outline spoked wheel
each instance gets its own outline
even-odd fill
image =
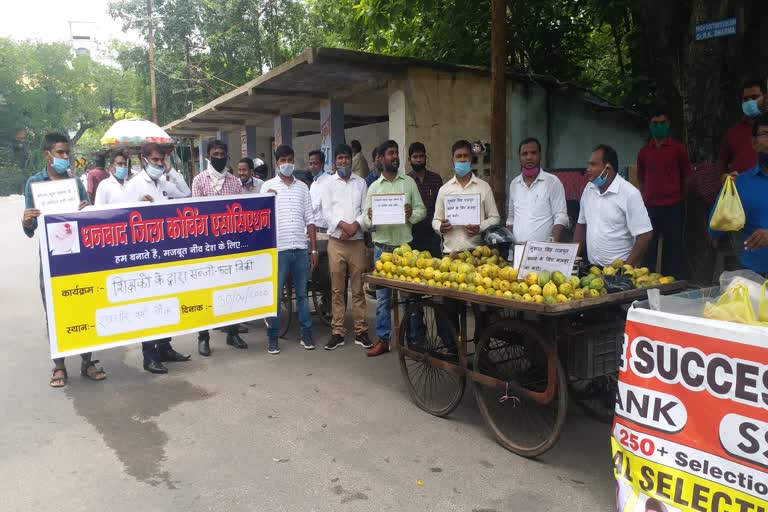
[[[293,307],[293,289],[290,281],[287,281],[283,289],[282,299],[279,304],[280,312],[279,316],[280,322],[279,333],[279,337],[283,338],[291,326]],[[265,326],[268,328],[267,319],[264,319]]]
[[[566,415],[568,395],[566,377],[558,358],[556,349],[539,332],[540,326],[513,319],[503,319],[487,328],[477,344],[474,360],[474,370],[482,374],[509,383],[516,383],[507,386],[506,390],[473,381],[474,394],[483,419],[501,445],[512,452],[525,457],[535,457],[549,450],[557,441],[561,433]]]
[[[603,423],[610,423],[613,421],[616,398],[618,387],[617,379],[615,375],[606,375],[590,379],[582,379],[572,376],[568,376],[568,384],[570,397],[582,408],[587,415]]]
[[[317,282],[312,283],[311,293],[311,297],[314,309],[318,317],[324,325],[330,327],[332,319],[331,298],[331,293],[330,289],[324,290],[320,290]]]
[[[456,329],[440,307],[428,300],[420,300],[409,303],[399,328],[399,339],[398,354],[401,371],[406,382],[410,396],[416,405],[423,410],[436,416],[445,417],[459,405],[466,386],[466,378],[445,368],[433,366],[423,358],[427,355],[443,360],[452,359],[459,365],[456,356]],[[420,357],[413,358],[406,355],[402,349],[402,344],[414,350],[418,343]],[[422,315],[423,321],[411,332],[410,319]],[[450,339],[443,340],[439,333]]]

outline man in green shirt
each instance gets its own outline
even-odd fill
[[[382,252],[392,252],[395,248],[412,241],[412,226],[426,217],[426,209],[415,181],[411,177],[398,173],[400,164],[398,144],[394,141],[388,140],[379,146],[379,156],[383,165],[382,175],[368,189],[365,206],[367,215],[363,215],[363,229],[371,228],[372,224],[372,196],[386,194],[401,194],[405,196],[405,224],[376,226],[373,236],[374,246],[374,261],[378,260]],[[370,358],[390,351],[391,321],[391,289],[381,288],[377,290],[376,328],[377,342],[367,353]]]

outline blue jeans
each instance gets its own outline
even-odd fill
[[[282,292],[289,273],[292,277],[302,337],[312,337],[312,320],[308,305],[307,288],[309,261],[307,249],[291,249],[278,252],[278,274],[277,279],[278,301],[282,300]],[[268,318],[268,338],[279,338],[279,322],[280,308],[278,303],[278,316]]]
[[[389,342],[391,338],[391,288],[377,288],[376,291],[377,304],[376,309],[376,323],[375,328],[377,339]],[[374,262],[379,260],[382,253],[387,251],[382,248],[378,245],[374,245]]]

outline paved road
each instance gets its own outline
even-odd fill
[[[610,510],[613,500],[608,427],[587,419],[573,406],[560,444],[536,462],[518,457],[499,447],[486,431],[470,393],[450,419],[438,419],[420,411],[409,401],[394,354],[368,360],[357,346],[348,345],[334,352],[307,352],[288,340],[279,356],[266,355],[264,330],[258,327],[245,337],[252,348],[242,352],[225,346],[221,332],[214,335],[212,357],[173,365],[169,376],[153,376],[141,370],[140,351],[134,347],[98,353],[110,379],[102,383],[87,382],[79,377],[78,358],[69,358],[70,384],[63,391],[48,388],[50,364],[39,292],[37,243],[25,237],[20,229],[21,197],[0,198],[0,238],[4,246],[0,297],[3,361],[0,371],[0,510],[7,511],[302,511],[396,511],[537,512]],[[179,350],[193,352],[195,340],[188,335],[173,342]],[[317,328],[316,340],[326,339],[328,330]]]

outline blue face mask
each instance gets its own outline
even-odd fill
[[[53,162],[51,166],[55,171],[57,173],[61,175],[66,174],[70,166],[70,162],[68,159],[64,159],[55,157],[53,157]]]
[[[286,177],[291,177],[293,174],[295,169],[295,165],[290,163],[286,163],[288,164],[283,164],[279,166],[279,173]]]
[[[599,176],[592,180],[592,183],[599,188],[600,188],[606,184],[608,171],[606,166]]]
[[[129,171],[128,167],[116,167],[114,171],[114,177],[120,180],[124,180],[127,176]]]
[[[455,174],[459,177],[463,177],[472,172],[471,162],[454,162],[454,168]]]
[[[349,176],[350,168],[348,167],[337,167],[336,171],[339,176],[343,178]]]
[[[745,115],[752,118],[759,116],[761,112],[757,100],[753,99],[754,100],[749,100],[742,102],[742,110]]]

